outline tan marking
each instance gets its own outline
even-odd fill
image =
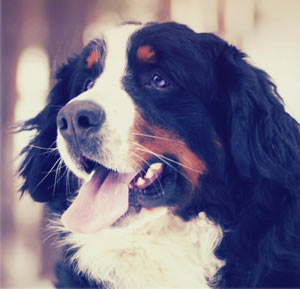
[[[156,54],[152,47],[148,45],[144,46],[142,46],[138,48],[137,53],[137,58],[146,63],[154,63],[155,61],[155,56]]]
[[[86,59],[87,64],[87,68],[91,68],[94,64],[98,63],[100,59],[100,52],[97,50],[92,50],[88,57]]]
[[[135,125],[131,134],[132,135],[131,139],[132,147],[130,151],[132,152],[132,157],[140,166],[144,165],[142,160],[146,161],[156,156],[155,154],[160,155],[169,154],[175,156],[180,164],[178,168],[182,174],[189,182],[191,186],[189,191],[191,197],[194,190],[198,183],[198,176],[208,170],[205,163],[194,153],[189,149],[183,139],[182,139],[173,133],[157,126],[149,125],[137,112],[137,116],[135,120]],[[173,162],[167,160],[165,161],[172,166]],[[146,148],[143,151],[142,147]],[[144,135],[151,135],[149,137]],[[151,152],[155,153],[151,154]]]

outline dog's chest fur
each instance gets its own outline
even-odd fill
[[[70,233],[63,242],[77,249],[72,258],[78,272],[82,272],[91,280],[104,284],[106,288],[120,289],[163,288],[209,288],[214,280],[214,276],[224,263],[215,257],[214,250],[222,238],[222,229],[207,219],[204,213],[200,213],[198,217],[188,222],[184,222],[179,218],[170,213],[164,207],[153,211],[145,210],[139,215],[137,220],[131,220],[137,216],[128,218],[124,221],[130,225],[116,228],[106,229],[94,235]]]

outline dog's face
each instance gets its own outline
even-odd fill
[[[47,106],[35,117],[25,122],[20,130],[36,130],[36,135],[23,150],[24,157],[19,173],[24,177],[23,192],[29,191],[34,200],[45,202],[62,217],[57,227],[61,230],[68,248],[78,248],[71,255],[71,260],[81,272],[100,284],[103,280],[115,283],[115,288],[172,288],[206,288],[207,280],[214,281],[214,275],[223,265],[222,258],[227,262],[220,287],[271,287],[290,284],[290,270],[297,262],[294,253],[299,246],[297,213],[299,209],[299,124],[285,112],[275,86],[265,72],[247,63],[244,53],[212,34],[196,33],[183,25],[173,23],[151,24],[146,25],[128,24],[109,31],[101,38],[90,42],[81,53],[72,58],[56,72],[56,83],[49,94]],[[288,254],[280,254],[289,251],[291,263],[286,262]],[[297,270],[293,280],[299,280]],[[273,271],[267,278],[265,272]],[[217,258],[213,255],[217,246]],[[221,228],[226,232],[223,238]]]
[[[215,85],[212,83],[203,83],[202,77],[214,70],[213,63],[196,63],[193,55],[202,51],[194,45],[193,41],[198,41],[196,33],[175,24],[155,24],[144,26],[128,24],[109,31],[105,36],[89,49],[82,62],[83,66],[73,73],[81,74],[82,90],[60,110],[57,117],[57,125],[58,129],[57,144],[60,153],[67,166],[80,178],[91,178],[80,191],[79,195],[63,217],[67,225],[81,231],[95,230],[115,223],[122,215],[132,211],[138,212],[142,208],[150,208],[166,206],[176,213],[178,209],[189,205],[201,183],[201,177],[222,164],[222,146],[214,129],[207,109],[199,97],[199,91],[206,88],[199,86]],[[179,33],[186,33],[190,36],[183,42],[177,38]],[[94,222],[89,230],[87,219],[99,219],[98,223]],[[190,72],[198,69],[200,74],[196,77]],[[213,56],[209,50],[208,58]],[[78,82],[72,84],[78,86]],[[98,217],[101,213],[104,217]]]
[[[85,179],[85,183],[63,217],[65,224],[74,230],[91,231],[113,225],[127,215],[137,214],[143,209],[152,210],[157,207],[166,207],[174,214],[188,221],[202,211],[208,212],[218,222],[224,221],[239,204],[235,202],[235,195],[229,198],[224,191],[224,186],[237,187],[248,180],[259,174],[274,175],[278,180],[282,176],[276,171],[270,173],[267,159],[274,158],[274,145],[272,127],[264,124],[272,118],[277,123],[285,114],[275,87],[264,72],[248,64],[244,59],[245,55],[213,34],[196,33],[183,25],[172,23],[150,24],[146,25],[128,24],[108,31],[103,37],[90,42],[81,53],[72,58],[58,70],[56,76],[57,82],[49,94],[48,104],[39,115],[25,123],[24,129],[37,129],[37,135],[23,151],[26,155],[20,170],[25,180],[22,191],[28,190],[36,201],[49,201],[55,210],[63,211],[68,208],[70,200],[76,195],[78,179]],[[60,155],[52,153],[46,154],[39,147],[55,150],[56,144]],[[276,120],[273,113],[276,109]],[[62,164],[61,157],[67,167]]]

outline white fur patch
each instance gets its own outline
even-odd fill
[[[60,133],[58,132],[57,138],[56,140],[56,144],[60,154],[61,155],[64,162],[67,166],[67,168],[68,168],[80,178],[86,178],[86,173],[85,173],[75,165],[75,163],[72,159],[68,151],[66,142]]]
[[[104,111],[106,116],[105,121],[100,130],[99,135],[101,142],[101,146],[98,153],[99,157],[96,161],[109,168],[117,171],[121,173],[126,173],[135,171],[136,164],[129,157],[130,144],[129,140],[130,134],[130,130],[133,126],[136,115],[136,108],[132,99],[123,88],[122,79],[126,71],[127,61],[127,48],[130,36],[141,26],[138,25],[125,25],[110,30],[104,37],[107,48],[107,54],[105,60],[104,69],[102,74],[96,80],[93,88],[81,94],[71,101],[74,102],[84,100],[92,101],[100,106]],[[60,133],[58,129],[58,147],[62,157],[71,169],[76,166],[68,155],[65,142],[60,140]],[[74,172],[80,177],[82,177],[82,173],[75,169]]]
[[[83,272],[89,279],[104,283],[109,288],[117,289],[170,288],[210,288],[209,284],[214,281],[214,276],[224,263],[215,257],[214,251],[222,239],[222,231],[220,227],[206,218],[205,213],[200,213],[197,218],[187,222],[169,212],[167,208],[157,208],[152,210],[144,209],[137,215],[126,218],[122,227],[113,227],[105,229],[95,234],[86,234],[70,233],[63,241],[63,245],[67,244],[78,250],[72,258],[79,272]],[[62,227],[55,227],[60,230],[67,231]]]

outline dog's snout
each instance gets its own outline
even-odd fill
[[[68,104],[60,110],[57,116],[57,126],[62,136],[66,138],[76,136],[77,138],[86,137],[93,133],[97,132],[101,127],[105,119],[105,114],[103,110],[100,106],[95,103],[91,101],[75,101]]]

